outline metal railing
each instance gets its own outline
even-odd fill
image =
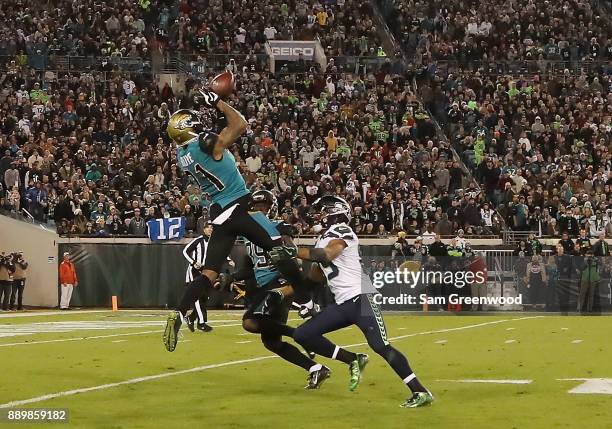
[[[454,73],[458,71],[477,71],[483,74],[491,75],[510,74],[521,74],[525,75],[538,74],[545,74],[562,75],[568,71],[573,75],[579,74],[604,73],[609,72],[612,68],[612,62],[603,60],[597,61],[588,60],[578,61],[542,60],[489,61],[464,61],[443,59],[443,60],[433,60],[430,65],[437,72],[443,74]]]
[[[98,57],[46,55],[36,55],[10,56],[4,55],[0,57],[0,71],[7,71],[5,72],[17,71],[25,67],[39,71],[45,71],[49,70],[73,72],[108,71],[116,70],[130,72],[142,72],[151,68],[151,62],[149,58],[133,57],[120,57],[116,56]]]

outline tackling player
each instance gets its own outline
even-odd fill
[[[293,345],[282,341],[282,336],[292,337],[296,329],[286,324],[289,311],[290,297],[293,293],[292,287],[283,279],[275,266],[270,260],[267,252],[247,240],[246,247],[247,253],[243,267],[231,276],[236,280],[246,280],[247,290],[246,298],[248,307],[243,317],[243,328],[248,332],[260,334],[261,340],[265,347],[285,360],[304,369],[309,372],[306,389],[317,389],[330,376],[331,372],[327,367],[318,364]],[[272,228],[276,229],[278,234],[290,236],[292,227],[284,222],[270,220],[274,215],[277,209],[276,197],[269,190],[260,190],[253,193],[252,200],[253,216],[261,219],[261,224],[267,224]],[[284,299],[272,308],[270,312],[264,311],[264,307],[267,303],[268,292],[279,289],[284,291]]]
[[[225,115],[228,124],[218,135],[208,130],[204,130],[197,111],[183,109],[174,113],[169,120],[167,131],[171,139],[178,145],[177,162],[180,168],[194,178],[203,192],[209,195],[212,200],[210,212],[214,228],[208,244],[212,250],[207,254],[201,271],[202,275],[188,285],[177,309],[168,316],[163,338],[164,345],[168,351],[174,351],[178,340],[178,334],[185,315],[205,291],[210,289],[217,278],[222,265],[232,249],[237,236],[243,236],[265,250],[270,250],[274,247],[282,244],[281,237],[248,212],[250,193],[236,165],[235,159],[228,149],[245,130],[247,123],[242,115],[213,92],[200,90],[200,95],[194,100],[196,105],[216,108]],[[278,260],[277,266],[285,278],[293,284],[301,283],[300,271],[296,261],[289,258]]]
[[[355,390],[360,381],[361,375],[368,362],[368,355],[350,352],[334,344],[322,335],[355,324],[366,337],[369,346],[377,353],[384,358],[414,394],[400,406],[411,408],[427,405],[433,401],[433,396],[417,379],[404,355],[389,344],[383,318],[379,308],[372,298],[377,293],[369,278],[362,270],[358,238],[348,225],[351,218],[351,207],[345,200],[334,196],[325,196],[316,201],[312,206],[320,212],[322,224],[326,229],[313,248],[292,248],[288,246],[273,249],[270,256],[275,259],[281,252],[318,263],[320,268],[316,270],[319,275],[324,274],[335,299],[335,304],[325,307],[319,315],[309,320],[297,328],[293,338],[305,348],[319,355],[342,361],[350,366],[350,390]]]

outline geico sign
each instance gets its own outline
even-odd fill
[[[310,57],[314,56],[314,48],[308,47],[271,47],[272,54],[276,56],[298,56],[301,54],[306,57]]]

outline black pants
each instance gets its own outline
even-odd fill
[[[203,293],[193,307],[192,312],[189,316],[191,320],[199,322],[198,325],[200,325],[207,322],[207,308],[206,308],[209,295],[210,289],[205,287]]]
[[[226,212],[213,205],[211,212],[214,217],[213,223],[214,227],[207,247],[212,250],[207,253],[203,268],[219,273],[221,268],[234,245],[236,238],[240,236],[244,237],[257,246],[267,251],[281,243],[280,235],[276,229],[275,225],[261,213],[249,213],[248,208],[250,195],[238,199],[236,203],[230,203],[228,207],[238,204],[229,217],[224,222],[218,221]]]
[[[9,302],[11,293],[12,285],[12,281],[4,280],[0,280],[0,297],[2,305],[2,310],[6,310],[5,311],[9,309]]]
[[[11,294],[10,299],[10,309],[15,309],[15,301],[17,297],[17,309],[22,311],[23,307],[23,293],[25,286],[26,279],[17,279],[13,281]]]
[[[312,342],[318,342],[323,335],[355,324],[365,335],[368,345],[376,352],[382,355],[389,344],[385,324],[378,306],[373,300],[374,294],[361,294],[339,305],[335,303],[324,308],[320,314],[310,319],[296,329],[293,339],[304,347],[324,356],[327,354],[317,352],[318,345]],[[332,343],[328,344],[333,347]]]

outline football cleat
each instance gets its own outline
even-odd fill
[[[354,391],[358,386],[361,380],[362,374],[365,369],[366,365],[368,364],[369,358],[367,354],[357,353],[357,359],[352,362],[349,367],[350,376],[349,387],[349,391]]]
[[[209,332],[213,330],[213,327],[205,323],[198,323],[197,328],[199,330],[203,332]]]
[[[178,336],[182,322],[182,314],[178,311],[174,311],[168,315],[167,321],[163,336],[163,342],[166,348],[169,352],[173,352],[175,350],[178,340]]]
[[[320,369],[309,373],[307,381],[307,386],[306,384],[305,389],[310,390],[318,389],[322,385],[325,380],[331,376],[331,370],[323,365]]]
[[[407,399],[404,403],[400,404],[400,407],[405,408],[415,408],[424,406],[429,405],[434,401],[434,396],[428,391],[426,392],[414,392],[411,398]]]

